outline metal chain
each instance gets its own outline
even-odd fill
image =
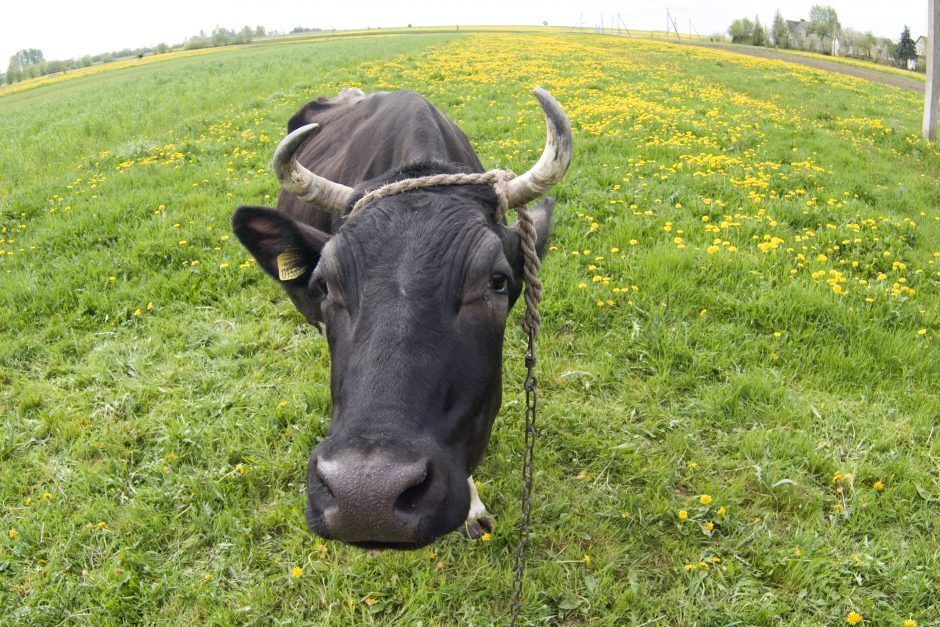
[[[516,554],[511,613],[509,625],[515,627],[521,607],[525,565],[525,553],[529,538],[529,524],[531,509],[531,497],[534,467],[534,449],[536,437],[537,379],[534,371],[536,363],[535,344],[536,329],[530,327],[528,331],[528,344],[525,360],[527,371],[524,387],[526,395],[526,407],[524,453],[522,476],[522,515],[520,523],[520,540]]]

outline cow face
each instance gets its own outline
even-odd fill
[[[272,210],[242,207],[233,216],[234,231],[266,272],[278,280],[306,319],[324,330],[331,352],[332,419],[326,438],[311,453],[308,468],[307,526],[320,535],[364,547],[417,548],[456,528],[466,519],[470,503],[467,478],[483,454],[501,399],[502,342],[508,313],[521,291],[523,261],[517,230],[493,221],[494,193],[481,186],[416,191],[376,201],[352,217],[331,237]],[[545,247],[553,202],[547,199],[530,212],[537,226],[539,251]]]

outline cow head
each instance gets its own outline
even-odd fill
[[[233,216],[234,231],[266,272],[279,281],[307,320],[321,327],[328,340],[331,357],[332,418],[326,438],[313,450],[308,463],[307,523],[320,536],[364,547],[417,548],[458,527],[466,518],[471,500],[466,480],[483,455],[501,400],[502,344],[508,313],[522,290],[523,262],[518,229],[493,218],[498,198],[490,186],[429,187],[376,200],[348,218],[334,234],[326,234],[269,208],[240,207]],[[421,163],[384,176],[381,182],[461,170],[460,166]],[[549,234],[553,201],[546,199],[530,212],[536,225],[540,253]],[[378,183],[365,182],[346,198],[347,204]],[[528,178],[543,183],[546,175]],[[570,130],[567,136],[570,160]]]

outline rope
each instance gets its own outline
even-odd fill
[[[508,182],[516,176],[513,172],[502,170],[491,170],[484,173],[456,174],[442,174],[403,180],[387,184],[367,193],[355,203],[347,216],[355,214],[366,205],[376,200],[390,196],[427,187],[457,185],[492,185],[498,201],[493,220],[498,222],[502,220],[509,209],[507,190]],[[526,207],[522,205],[514,208],[518,216],[524,264],[523,276],[525,285],[524,295],[525,309],[523,320],[523,328],[527,334],[538,333],[541,320],[538,307],[542,294],[542,285],[538,275],[541,264],[536,249],[537,234],[534,223]]]

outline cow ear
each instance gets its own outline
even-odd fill
[[[522,288],[524,263],[519,225],[518,221],[510,227],[503,227],[500,231],[504,252],[513,269],[515,276],[511,283],[509,293],[511,306],[520,294]],[[536,250],[538,255],[541,259],[546,249],[551,227],[552,214],[555,205],[553,198],[544,198],[536,207],[529,209],[529,214],[533,220],[537,236],[536,241]]]
[[[550,197],[546,197],[535,207],[529,210],[529,214],[533,221],[537,235],[536,246],[538,257],[542,258],[544,254],[551,229],[552,217],[555,203],[554,199]],[[521,234],[518,221],[512,225],[514,231]]]
[[[296,221],[279,211],[259,207],[241,206],[235,212],[232,219],[233,231],[263,269],[285,287],[306,285],[319,260],[323,247],[329,239],[328,234]]]

